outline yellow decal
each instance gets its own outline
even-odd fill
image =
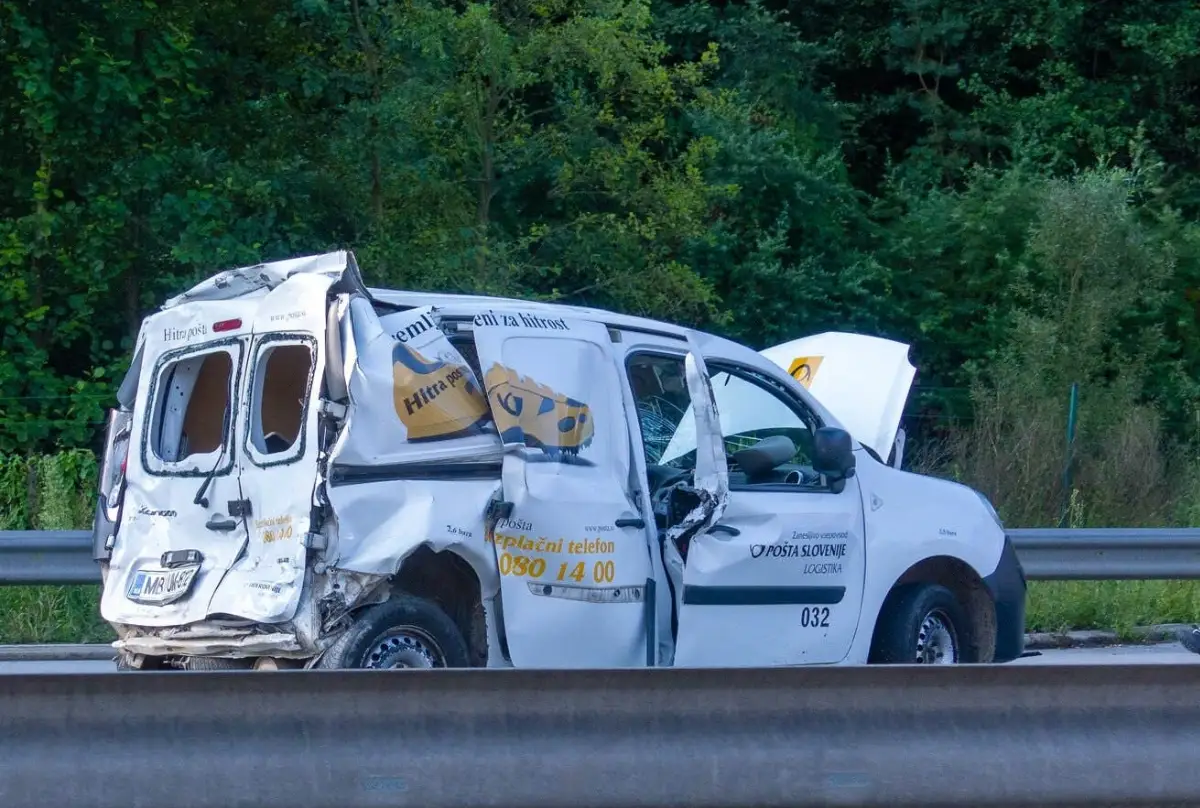
[[[807,388],[809,388],[823,360],[822,356],[815,356],[813,357],[799,357],[793,360],[789,368],[789,374]]]
[[[254,529],[260,532],[260,539],[264,544],[291,538],[293,534],[292,515],[283,515],[254,520]]]
[[[517,549],[525,552],[546,553],[566,553],[574,555],[611,554],[616,550],[614,541],[599,538],[567,541],[563,539],[549,540],[541,536],[535,541],[524,535],[517,535],[495,532],[494,537],[484,539],[489,543],[493,543],[501,550]]]
[[[501,575],[533,579],[541,579],[548,567],[544,558],[533,558],[519,554],[515,555],[505,552],[498,557],[498,568]],[[583,581],[587,571],[587,562],[579,561],[571,565],[568,561],[559,564],[555,580],[560,582],[569,579],[578,583]],[[598,560],[591,565],[592,580],[596,583],[612,583],[615,579],[615,566],[613,560]]]
[[[502,440],[507,444],[519,443],[531,448],[540,449],[552,458],[563,452],[574,455],[590,444],[594,434],[594,422],[588,405],[559,393],[500,364],[493,364],[484,376],[488,404]]]
[[[438,360],[431,362],[402,342],[397,341],[393,349],[393,390],[395,411],[406,427],[408,440],[416,441],[457,437],[480,428],[488,417],[487,405],[468,367]]]
[[[590,556],[615,554],[616,550],[615,542],[597,537],[579,540],[550,540],[540,536],[536,541],[524,535],[515,535],[496,532],[494,538],[486,539],[501,551],[498,556],[498,569],[501,575],[540,580],[547,572],[547,561],[544,557],[525,555],[525,553],[559,555]],[[559,562],[553,579],[557,581],[571,580],[580,584],[590,573],[592,581],[598,584],[614,583],[615,577],[615,565],[612,559],[565,560]]]

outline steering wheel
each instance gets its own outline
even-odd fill
[[[691,476],[692,472],[686,469],[682,470],[663,465],[648,464],[647,469],[648,482],[652,499],[676,483]]]
[[[681,481],[689,479],[693,473],[689,470],[681,470],[661,465],[651,464],[647,466],[648,485],[650,492],[650,501],[651,509],[657,518],[666,519],[668,512],[668,499],[673,489],[672,486]]]

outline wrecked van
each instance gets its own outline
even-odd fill
[[[499,298],[367,289],[351,252],[336,252],[223,271],[165,303],[141,325],[131,366],[109,416],[94,529],[94,555],[102,573],[101,615],[117,632],[118,665],[124,669],[762,666],[863,663],[955,664],[1012,660],[1022,653],[1025,581],[1011,543],[987,499],[966,486],[899,470],[899,418],[914,374],[905,345],[859,334],[819,334],[759,352],[725,339],[667,323],[591,309]]]

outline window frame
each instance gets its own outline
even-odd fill
[[[758,369],[730,359],[704,357],[704,362],[711,382],[714,375],[723,372],[761,389],[769,395],[773,395],[813,432],[825,425],[823,419],[798,396],[781,382]],[[729,491],[798,493],[817,494],[832,492],[828,482],[817,485],[805,486],[789,483],[735,483],[729,482]],[[642,357],[653,357],[669,359],[684,363],[687,352],[657,347],[640,347],[626,354],[624,364],[625,378],[636,408],[637,398],[632,388],[630,370],[633,363]],[[644,460],[649,466],[650,462],[646,454],[645,435],[639,414],[635,411],[634,416],[638,424],[638,435]]]
[[[148,475],[164,478],[205,478],[211,475],[214,479],[229,476],[235,469],[236,428],[240,398],[239,381],[245,361],[245,343],[243,338],[234,336],[197,345],[189,345],[163,352],[155,361],[146,398],[146,406],[142,415],[139,454],[141,468]],[[212,353],[224,353],[232,357],[230,377],[227,386],[230,415],[228,429],[224,431],[218,451],[219,461],[215,467],[203,468],[198,460],[191,461],[192,468],[181,467],[189,460],[165,461],[150,447],[155,429],[161,430],[166,408],[166,398],[160,395],[168,369],[178,363]],[[199,457],[209,456],[211,452]]]
[[[303,460],[307,454],[307,427],[320,355],[317,339],[312,334],[304,332],[271,332],[260,336],[254,343],[248,366],[246,384],[246,415],[243,433],[243,453],[256,468],[265,469],[295,464]],[[280,345],[290,345],[302,344],[309,348],[310,365],[303,399],[297,438],[286,451],[274,454],[261,453],[254,442],[252,433],[255,426],[256,410],[261,392],[258,385],[261,375],[260,368],[264,352]]]
[[[740,363],[735,360],[714,359],[710,361],[706,357],[705,362],[710,374],[710,380],[715,373],[724,372],[760,389],[769,395],[773,395],[815,434],[816,430],[825,425],[820,416],[792,391],[780,382],[760,370]],[[832,487],[826,482],[817,485],[805,486],[789,483],[746,483],[736,484],[730,482],[729,491],[808,493],[829,493]]]
[[[637,424],[637,433],[643,461],[646,466],[653,465],[664,465],[659,463],[651,463],[646,453],[646,437],[637,406],[638,401],[631,382],[630,369],[631,364],[637,359],[644,356],[678,360],[682,366],[685,362],[687,350],[677,352],[670,349],[658,347],[641,347],[626,353],[623,364],[624,370],[624,382],[629,390],[635,409],[632,415]]]

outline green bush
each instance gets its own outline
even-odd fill
[[[97,459],[89,452],[76,450],[29,458],[0,454],[0,530],[50,530],[87,529],[91,526],[97,475]],[[115,636],[100,617],[98,608],[99,586],[84,586],[12,587],[0,586],[0,643],[87,642],[108,642]]]

